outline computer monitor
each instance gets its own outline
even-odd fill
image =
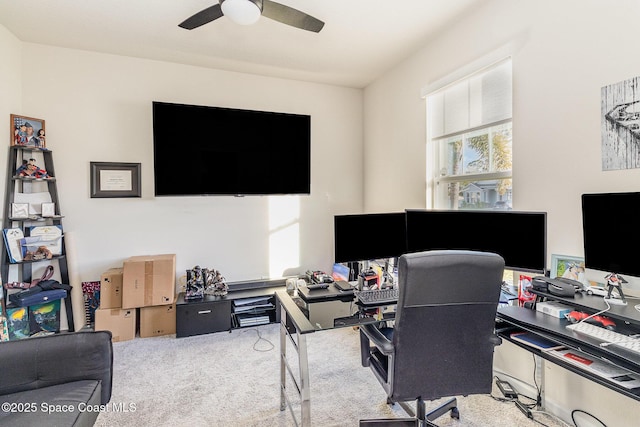
[[[334,216],[334,238],[335,262],[340,263],[364,261],[398,257],[406,253],[405,212],[385,213],[338,215]]]
[[[582,195],[582,209],[583,237],[585,264],[585,278],[589,281],[607,284],[607,276],[611,274],[619,274],[626,282],[621,286],[636,293],[640,292],[640,261],[636,250],[633,245],[640,241],[640,229],[638,221],[640,210],[640,192],[623,192],[621,193],[599,193]]]
[[[451,210],[407,210],[407,246],[408,252],[455,249],[460,250],[473,250],[497,253],[505,259],[505,269],[544,274],[546,267],[546,212],[489,211]]]

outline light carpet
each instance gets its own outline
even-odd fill
[[[177,339],[174,335],[152,338],[140,338],[114,344],[114,369],[112,398],[107,410],[100,413],[96,426],[287,426],[295,425],[288,409],[280,412],[279,405],[279,324],[271,324],[258,327]],[[370,370],[360,365],[358,330],[343,328],[307,335],[311,394],[311,418],[313,426],[357,426],[359,418],[406,417],[399,405],[386,405],[386,395]],[[437,420],[438,425],[463,427],[536,426],[565,427],[565,423],[543,413],[536,413],[533,420],[527,418],[510,402],[501,402],[485,395],[457,398],[461,417],[457,420],[445,415]],[[427,407],[435,406],[436,402],[431,402]],[[492,395],[500,396],[495,389]]]

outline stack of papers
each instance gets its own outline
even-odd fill
[[[266,324],[270,323],[270,319],[268,311],[276,309],[274,305],[271,301],[272,296],[260,296],[262,297],[246,298],[234,300],[234,313],[239,326],[242,327]]]
[[[234,312],[237,313],[249,312],[262,311],[275,308],[275,306],[270,302],[271,296],[265,296],[263,297],[247,298],[236,300],[234,300]]]
[[[595,357],[595,356],[576,350],[565,349],[561,350],[553,350],[548,352],[548,354],[597,375],[625,388],[630,389],[640,387],[640,375],[627,370],[610,362]]]

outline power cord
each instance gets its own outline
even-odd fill
[[[258,339],[254,343],[252,347],[254,351],[263,352],[268,352],[274,349],[275,347],[273,343],[267,339],[262,337],[261,332],[257,329],[246,329],[248,330],[243,330],[243,333],[251,331],[255,331],[257,333]],[[256,347],[260,342],[261,341],[265,341],[269,346],[269,348],[264,349],[260,349]]]
[[[534,365],[533,379],[536,390],[536,398],[532,398],[523,394],[516,392],[509,383],[495,376],[496,384],[506,397],[502,398],[491,395],[491,397],[495,400],[503,402],[513,402],[516,406],[525,416],[541,426],[548,427],[548,425],[534,418],[534,414],[544,414],[559,420],[556,416],[545,411],[534,410],[542,407],[542,391],[536,379],[537,365],[535,362],[535,355],[532,354]],[[527,403],[521,401],[520,398],[524,398],[533,402]]]
[[[603,427],[607,427],[603,422],[593,415],[583,410],[577,409],[576,409],[571,412],[571,418],[575,426],[579,426],[578,425],[574,416],[577,413],[582,413],[590,417],[594,420],[601,424]]]

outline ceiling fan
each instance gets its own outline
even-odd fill
[[[230,18],[234,22],[243,25],[250,25],[256,22],[262,16],[301,29],[318,33],[324,27],[324,22],[303,12],[282,4],[269,0],[218,0],[219,4],[206,8],[183,21],[178,27],[191,30],[213,21],[223,16]]]

